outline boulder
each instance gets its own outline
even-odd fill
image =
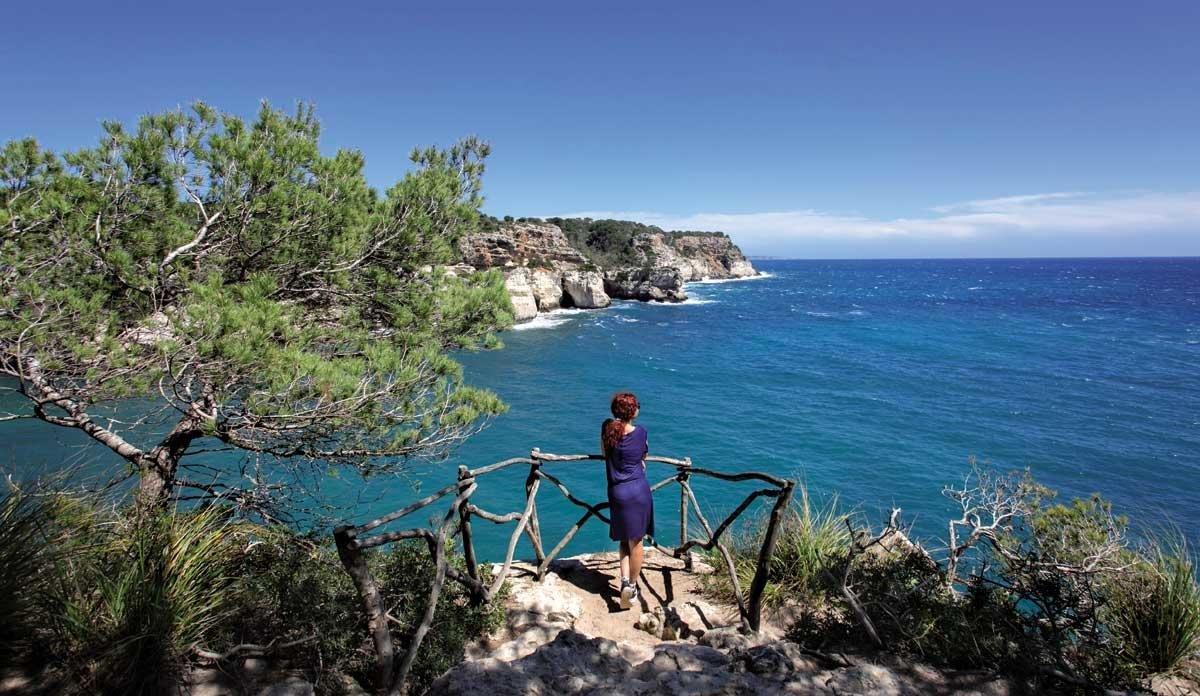
[[[783,678],[795,672],[818,672],[821,666],[813,659],[805,655],[795,643],[784,641],[776,641],[733,651],[730,657],[734,671],[743,671],[765,677]]]
[[[530,279],[528,269],[521,268],[508,272],[505,277],[505,284],[512,303],[515,321],[520,322],[532,319],[536,316],[538,310]]]
[[[880,696],[920,696],[922,690],[904,681],[893,671],[882,666],[870,664],[861,664],[851,667],[834,671],[831,678],[825,682],[827,688],[838,694],[876,694]]]
[[[751,647],[751,640],[735,626],[728,626],[706,630],[697,641],[702,645],[721,650],[743,650]]]
[[[604,279],[605,290],[610,296],[625,299],[633,299],[642,301],[679,302],[686,300],[687,296],[683,288],[684,279],[679,268],[670,266],[652,268],[626,269],[606,272]]]
[[[665,643],[656,647],[654,656],[637,668],[644,674],[668,671],[701,671],[723,669],[730,663],[730,657],[721,651],[709,647],[687,643]]]
[[[609,295],[605,292],[604,277],[597,271],[570,270],[564,273],[562,277],[562,287],[565,299],[570,298],[569,306],[587,309],[607,307],[611,302]]]
[[[597,694],[602,689],[634,684],[632,665],[622,656],[616,642],[603,638],[590,638],[570,628],[559,632],[553,640],[525,657],[510,661],[491,658],[464,663],[446,673],[431,685],[427,693],[448,696],[473,696],[480,693],[495,696],[538,694]],[[631,689],[623,693],[645,693],[645,689]]]

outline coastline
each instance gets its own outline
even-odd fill
[[[515,324],[505,331],[522,331],[552,329],[569,323],[575,318],[591,314],[600,314],[609,311],[621,311],[622,307],[643,304],[665,307],[687,307],[717,304],[718,300],[702,297],[690,296],[686,299],[673,302],[626,299],[614,299],[608,306],[597,308],[559,308],[539,313],[531,319]],[[710,278],[688,281],[682,285],[685,289],[689,286],[715,285],[768,279],[776,277],[773,273],[757,271],[756,275],[728,278]]]

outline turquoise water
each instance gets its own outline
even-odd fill
[[[782,261],[757,263],[769,276],[746,281],[689,285],[692,300],[679,306],[622,302],[607,310],[556,313],[504,335],[505,350],[461,356],[470,382],[494,389],[512,408],[444,463],[415,468],[410,481],[374,481],[353,516],[362,521],[450,482],[459,462],[473,467],[527,453],[531,447],[559,453],[594,452],[611,393],[628,388],[639,395],[653,453],[692,458],[697,465],[726,470],[760,470],[803,478],[818,497],[834,494],[878,520],[895,504],[931,544],[936,545],[949,509],[940,488],[963,477],[971,457],[1005,469],[1029,467],[1038,479],[1070,496],[1101,492],[1138,521],[1171,518],[1195,541],[1200,534],[1200,259],[1135,259],[1131,260]],[[53,432],[36,422],[0,425],[18,468],[51,464],[89,452],[72,433]],[[518,467],[482,478],[475,502],[497,513],[520,508],[525,470]],[[597,502],[605,497],[602,463],[552,464],[576,494]],[[544,538],[551,544],[581,513],[545,486],[538,498]],[[670,487],[656,497],[659,537],[670,541],[677,532],[678,490]],[[741,501],[730,488],[696,480],[696,491],[709,514],[717,515]],[[509,527],[476,523],[481,557],[500,557]],[[567,549],[568,553],[609,548],[605,525],[592,520]]]
[[[460,458],[472,465],[539,448],[555,452],[593,451],[611,393],[629,388],[639,395],[653,453],[692,457],[696,464],[728,470],[760,470],[802,477],[816,495],[836,494],[868,515],[884,518],[891,505],[901,506],[919,533],[936,543],[950,507],[939,491],[969,470],[969,457],[1006,469],[1027,467],[1043,482],[1073,496],[1099,491],[1137,519],[1162,519],[1166,513],[1194,539],[1200,538],[1200,259],[1142,260],[798,261],[759,262],[769,278],[688,286],[694,301],[674,306],[622,302],[610,310],[551,316],[559,325],[508,332],[505,351],[465,356],[469,379],[497,390],[512,409],[462,449]],[[597,464],[559,465],[592,500],[604,497],[603,469]],[[660,536],[670,540],[678,510],[674,488],[656,497]],[[576,520],[575,507],[542,504],[543,536]],[[698,494],[714,512],[731,509],[739,500],[725,488],[698,484]],[[608,547],[603,524],[583,529],[572,549],[582,551]],[[493,494],[497,482],[483,480],[480,492],[500,509],[517,509],[519,496]],[[519,492],[521,472],[501,485]]]

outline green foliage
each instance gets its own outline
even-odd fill
[[[998,536],[989,556],[995,568],[993,581],[1020,604],[1027,652],[1037,656],[1043,669],[1067,675],[1077,683],[1132,687],[1146,674],[1126,658],[1125,649],[1108,622],[1107,608],[1117,583],[1124,579],[1136,563],[1136,555],[1124,542],[1127,519],[1113,515],[1111,503],[1096,495],[1064,503],[1052,503],[1057,494],[1036,484],[1028,488],[1024,514],[1016,518],[1010,531]]]
[[[232,530],[225,511],[212,507],[188,513],[161,514],[132,511],[132,516],[109,516],[98,510],[71,510],[71,516],[55,520],[63,534],[58,563],[48,580],[45,605],[50,641],[43,649],[53,654],[69,678],[81,691],[107,693],[158,693],[176,678],[188,650],[207,641],[230,609],[232,578],[228,573]],[[80,526],[66,526],[81,521]]]
[[[1009,672],[1027,670],[1029,663],[1025,653],[1021,619],[1012,598],[985,583],[971,582],[962,596],[946,591],[940,570],[923,555],[900,548],[887,550],[876,549],[855,559],[852,573],[855,592],[888,650],[903,657],[959,668],[987,669]],[[857,618],[830,588],[829,601],[822,605],[804,605],[788,636],[804,645],[824,650],[852,650],[866,643],[863,630]]]
[[[653,258],[648,259],[646,254],[637,243],[638,236],[649,233],[664,234],[660,228],[635,222],[609,219],[594,220],[589,218],[549,218],[547,222],[557,225],[562,229],[571,245],[582,252],[592,263],[603,268],[640,267],[653,264]]]
[[[37,622],[36,599],[39,592],[39,575],[50,560],[46,536],[47,509],[44,499],[10,488],[0,495],[0,667],[6,666],[30,640]]]
[[[251,528],[246,551],[234,560],[231,572],[236,578],[237,609],[222,625],[219,645],[268,644],[273,640],[285,645],[302,640],[289,653],[297,664],[312,666],[319,681],[338,671],[349,674],[366,674],[371,663],[370,653],[358,650],[367,635],[359,598],[335,554],[312,538],[297,536],[282,530]]]
[[[859,528],[850,533],[835,506],[815,507],[803,491],[781,530],[765,598],[767,605],[790,605],[795,614],[789,637],[813,649],[844,651],[875,647],[866,627],[870,625],[887,651],[920,661],[960,668],[993,670],[1020,676],[1036,686],[1083,690],[1139,687],[1152,675],[1192,670],[1200,647],[1200,594],[1194,558],[1179,535],[1152,535],[1142,549],[1125,544],[1126,519],[1113,513],[1111,503],[1098,496],[1058,503],[1055,493],[1024,476],[998,477],[976,472],[977,481],[948,497],[964,504],[964,519],[983,530],[967,548],[960,567],[972,571],[951,575],[946,564],[888,528],[878,534]],[[741,537],[733,548],[741,586],[748,587],[761,536],[761,521],[757,533]],[[709,589],[724,599],[732,599],[728,581],[716,573],[708,579]],[[715,555],[708,560],[718,567],[723,565]]]
[[[1152,537],[1136,563],[1125,573],[1116,575],[1113,579],[1110,604],[1106,607],[1106,618],[1125,656],[1140,674],[1171,673],[1186,669],[1190,660],[1200,653],[1200,586],[1197,582],[1195,558],[1183,536],[1175,530]]]
[[[476,225],[487,144],[470,137],[450,147],[413,150],[411,171],[381,194],[367,184],[362,153],[350,149],[322,154],[319,123],[310,105],[288,114],[265,105],[248,121],[198,102],[192,108],[145,116],[133,127],[107,121],[97,147],[59,155],[42,150],[34,140],[13,141],[0,148],[0,268],[7,269],[0,292],[0,370],[23,383],[23,392],[47,407],[29,410],[51,423],[84,429],[144,472],[171,480],[180,455],[201,436],[282,459],[317,459],[371,470],[395,465],[399,457],[440,454],[471,431],[472,424],[504,410],[495,394],[466,385],[448,350],[496,346],[495,332],[511,323],[511,307],[499,272],[457,278],[437,268],[455,259],[457,239]],[[161,400],[181,413],[180,426],[154,455],[167,455],[167,465],[152,464],[150,454],[120,444],[86,415],[92,405],[132,397]]]
[[[239,579],[234,589],[238,610],[222,622],[223,644],[297,643],[288,651],[294,663],[307,666],[318,686],[333,690],[337,673],[352,676],[363,684],[369,684],[373,675],[374,661],[359,597],[332,548],[325,544],[277,530],[253,529],[254,542],[236,561],[231,572]],[[456,583],[446,583],[440,596],[435,625],[422,644],[410,675],[410,690],[418,694],[435,678],[462,658],[466,643],[499,627],[503,614],[503,599],[486,606],[471,606],[466,592]],[[398,652],[404,648],[424,611],[434,569],[424,543],[404,542],[370,556],[370,567],[394,619],[393,636]],[[463,568],[462,557],[451,555],[452,566]]]
[[[432,681],[461,660],[466,643],[500,628],[503,621],[506,595],[503,591],[489,605],[473,606],[466,591],[458,583],[446,582],[439,597],[434,628],[423,641],[409,677],[410,691],[421,693]],[[428,558],[428,548],[423,542],[410,541],[392,545],[391,549],[372,558],[372,569],[380,583],[380,590],[388,605],[396,608],[393,614],[404,629],[392,632],[398,650],[407,645],[426,608],[429,588],[436,570]],[[451,565],[461,571],[466,571],[461,557],[456,554],[451,557]],[[491,577],[486,565],[481,568],[485,584]]]
[[[1004,540],[1012,546],[1033,545],[1040,556],[1074,564],[1082,563],[1095,550],[1105,545],[1116,535],[1123,534],[1128,524],[1127,518],[1113,515],[1111,503],[1098,495],[1093,495],[1085,499],[1074,499],[1068,504],[1050,503],[1056,496],[1056,492],[1036,485],[1030,492],[1030,513],[1023,524],[1018,524],[1018,534]]]
[[[63,494],[32,495],[8,493],[0,504],[0,580],[6,593],[0,597],[4,658],[37,671],[44,668],[70,693],[111,694],[165,693],[201,650],[221,654],[241,644],[288,646],[271,656],[305,671],[321,692],[336,692],[340,673],[369,685],[374,666],[360,599],[330,544],[283,529],[236,521],[229,509],[211,505],[191,512],[160,512],[102,507],[89,500]],[[499,627],[503,614],[503,595],[490,605],[474,606],[460,585],[450,582],[442,590],[435,624],[422,645],[409,678],[415,693],[462,658],[466,643]],[[433,569],[425,544],[399,543],[369,556],[370,568],[397,623],[393,628],[397,650],[404,649],[424,609]],[[463,570],[463,559],[451,551],[451,564]]]
[[[851,540],[846,513],[840,512],[836,496],[822,504],[811,500],[806,485],[798,486],[799,495],[781,519],[775,550],[770,563],[770,576],[763,595],[764,606],[777,607],[789,602],[797,602],[811,606],[821,604],[829,586],[826,574],[845,556]],[[755,573],[765,520],[760,520],[740,532],[730,547],[740,586],[748,588]],[[704,576],[705,590],[728,602],[733,602],[733,589],[727,573],[719,572]],[[715,568],[725,568],[724,562],[717,549],[707,552],[707,562]]]

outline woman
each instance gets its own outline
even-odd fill
[[[623,392],[615,395],[611,403],[612,418],[604,421],[601,433],[601,445],[605,457],[610,509],[610,539],[620,542],[620,562],[621,576],[620,603],[623,608],[629,608],[638,597],[637,581],[643,562],[642,538],[653,533],[653,503],[650,488],[645,475],[645,459],[648,453],[647,430],[632,423],[639,413],[639,405],[635,394]]]

